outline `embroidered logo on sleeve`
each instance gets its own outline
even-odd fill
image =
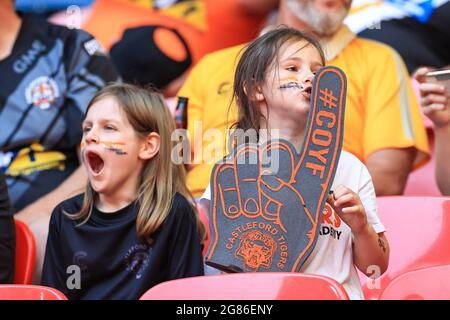
[[[53,79],[47,76],[40,76],[32,81],[27,87],[25,91],[25,96],[27,103],[35,106],[40,108],[41,110],[45,110],[49,108],[54,104],[56,100],[60,95],[59,87]]]

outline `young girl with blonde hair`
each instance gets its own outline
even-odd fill
[[[171,153],[174,143],[170,138],[175,126],[170,112],[160,94],[127,84],[112,84],[99,91],[89,104],[83,121],[82,160],[88,174],[89,181],[85,193],[65,201],[56,207],[51,217],[42,280],[42,284],[58,289],[67,295],[69,299],[137,299],[149,288],[163,281],[185,277],[203,275],[202,247],[201,240],[204,234],[204,228],[199,220],[190,194],[185,185],[185,173],[183,165],[172,162]]]

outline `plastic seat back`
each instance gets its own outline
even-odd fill
[[[180,279],[164,282],[148,290],[140,299],[143,300],[256,300],[347,300],[348,296],[344,288],[336,281],[328,277],[315,275],[295,273],[270,273],[260,272],[258,273],[248,273],[224,274]]]
[[[363,287],[366,299],[378,299],[382,291],[394,278],[406,272],[434,266],[450,264],[450,235],[448,231],[450,227],[450,197],[414,197],[398,196],[396,197],[381,197],[377,199],[379,216],[386,229],[386,233],[390,246],[390,257],[388,270],[380,278],[374,281],[369,279]],[[364,282],[366,278],[362,276]]]
[[[36,246],[34,236],[33,234],[26,224],[18,220],[15,220],[16,240],[16,250],[15,265],[14,284],[31,284],[35,262]]]
[[[431,267],[423,269],[407,272],[393,279],[381,294],[380,299],[383,300],[450,300],[450,265],[446,265],[442,266]]]
[[[42,286],[26,285],[0,285],[0,300],[67,300],[67,298],[64,294],[57,290],[52,288]]]

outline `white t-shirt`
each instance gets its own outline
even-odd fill
[[[301,271],[305,273],[324,275],[334,279],[343,285],[351,299],[364,299],[357,271],[353,263],[353,254],[352,246],[353,236],[350,229],[338,216],[327,203],[323,212],[319,235],[315,248],[302,267]],[[375,191],[370,174],[364,164],[353,155],[347,152],[343,151],[340,156],[338,166],[332,186],[331,190],[335,190],[340,184],[349,188],[358,194],[366,211],[368,221],[377,233],[385,232],[385,228],[378,217]],[[208,186],[201,198],[210,200],[210,187]]]

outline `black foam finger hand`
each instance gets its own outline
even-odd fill
[[[207,254],[207,264],[228,272],[243,271],[296,271],[298,266],[305,259],[298,259],[299,254],[303,255],[313,245],[314,239],[311,235],[315,229],[314,220],[305,207],[303,198],[293,187],[293,169],[299,157],[294,148],[288,141],[279,140],[269,142],[260,149],[253,146],[242,146],[238,148],[232,165],[228,164],[216,165],[213,171],[213,177],[211,185],[213,196],[212,220],[213,226],[210,247]],[[276,174],[265,172],[261,164],[261,159],[267,154],[267,150],[279,150],[278,157],[279,169]],[[255,154],[259,157],[255,164],[254,158]]]
[[[313,249],[317,240],[320,217],[330,188],[332,184],[340,153],[342,142],[346,84],[345,76],[341,70],[334,67],[324,67],[316,75],[313,85],[311,106],[304,140],[300,154],[289,141],[281,140],[269,141],[263,146],[241,145],[235,150],[232,161],[225,164],[216,164],[213,170],[211,179],[212,205],[210,214],[212,223],[211,242],[206,258],[206,263],[227,272],[246,271],[298,271]]]

